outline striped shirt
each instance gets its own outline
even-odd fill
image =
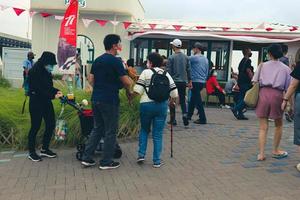
[[[148,91],[153,73],[150,69],[145,69],[141,74],[135,86],[134,87],[134,92],[138,93],[138,94],[142,95],[141,98],[140,103],[153,102],[155,101],[148,98],[146,91],[145,93],[145,87],[147,90]],[[175,98],[178,96],[178,92],[175,84],[173,79],[172,78],[168,72],[166,75],[168,77],[170,85],[170,97]],[[153,69],[159,73],[161,73],[165,72],[161,69],[159,68],[155,68]]]

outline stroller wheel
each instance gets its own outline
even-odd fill
[[[76,158],[78,161],[82,161],[82,159],[83,153],[81,152],[77,152],[76,154]]]
[[[85,147],[85,144],[78,144],[77,147],[77,151],[81,152],[84,151]]]
[[[116,148],[114,154],[114,158],[117,159],[121,158],[122,156],[122,152],[121,148]]]

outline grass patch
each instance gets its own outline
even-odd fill
[[[28,105],[29,99],[27,101],[24,114],[21,113],[23,102],[25,98],[23,89],[14,89],[7,87],[0,87],[0,128],[1,134],[6,135],[10,133],[12,128],[14,131],[15,141],[9,146],[18,149],[27,149],[27,138],[30,127],[30,118]],[[121,104],[120,105],[120,123],[118,137],[125,138],[131,138],[137,136],[139,129],[139,100],[137,97],[130,107],[123,89],[120,93]],[[77,111],[69,106],[66,106],[63,118],[66,120],[68,128],[68,133],[67,140],[60,142],[53,140],[53,145],[64,145],[73,146],[77,144],[81,138],[79,118],[78,119]],[[83,99],[90,99],[91,94],[83,91],[75,91],[76,98],[79,102]],[[53,103],[57,117],[61,109],[60,101],[54,99]],[[37,143],[41,145],[42,134],[44,130],[44,125],[43,123],[41,129],[37,137]],[[56,83],[59,87],[57,88],[62,88],[63,84],[61,83]],[[8,146],[2,145],[1,148],[4,148]],[[66,91],[65,86],[63,91]]]

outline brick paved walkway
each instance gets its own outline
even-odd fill
[[[118,170],[100,171],[97,167],[84,169],[76,159],[74,149],[57,149],[59,155],[58,159],[46,159],[39,163],[33,163],[26,158],[24,152],[0,152],[0,200],[30,199],[35,200],[62,200],[85,200],[89,199],[112,200],[126,199],[153,200],[165,199],[184,200],[209,199],[214,200],[284,200],[289,199],[293,200],[300,199],[300,175],[294,167],[300,159],[295,147],[292,143],[293,137],[293,124],[285,124],[282,142],[282,149],[289,151],[289,157],[281,160],[271,159],[271,153],[273,130],[273,125],[271,126],[267,148],[267,160],[263,162],[256,162],[257,146],[257,123],[254,113],[250,111],[246,114],[250,117],[250,121],[236,121],[229,110],[206,108],[209,125],[192,125],[185,129],[181,124],[181,119],[176,120],[180,123],[174,130],[174,158],[170,158],[170,134],[167,128],[164,136],[165,148],[163,154],[163,158],[166,164],[160,169],[152,168],[152,146],[150,142],[146,165],[140,166],[135,163],[136,156],[137,142],[129,142],[121,144],[125,155],[120,160],[121,166]]]

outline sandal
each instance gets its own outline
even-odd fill
[[[264,156],[262,157],[259,153],[257,156],[257,161],[265,161],[266,159],[266,157]]]
[[[273,154],[272,157],[276,159],[280,159],[284,158],[288,156],[288,152],[285,151],[279,154]]]

